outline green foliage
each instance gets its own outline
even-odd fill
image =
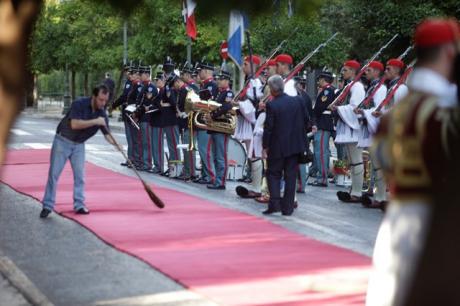
[[[451,15],[460,18],[460,7],[456,0],[448,0],[441,2],[415,0],[374,2],[362,0],[293,0],[294,17],[288,18],[288,1],[244,0],[215,1],[211,0],[197,0],[196,17],[199,35],[192,45],[192,60],[197,61],[204,57],[211,62],[220,63],[219,46],[228,36],[228,14],[230,9],[243,9],[249,17],[254,53],[266,56],[282,41],[291,36],[281,52],[292,54],[296,63],[336,31],[340,32],[339,36],[311,59],[306,65],[311,68],[322,68],[326,66],[336,71],[346,58],[355,58],[362,61],[367,59],[397,32],[401,36],[385,51],[380,60],[397,56],[410,45],[415,25],[428,16]],[[128,58],[155,66],[162,63],[168,54],[179,64],[185,61],[188,40],[181,14],[182,0],[142,0],[134,2],[109,0],[47,1],[37,22],[33,38],[30,45],[32,70],[36,73],[43,74],[67,68],[77,72],[77,84],[80,84],[81,75],[89,74],[91,84],[93,75],[100,75],[106,70],[120,69],[123,55],[123,25],[126,20],[128,27]]]
[[[281,52],[291,54],[297,63],[320,44],[328,39],[333,33],[330,29],[321,25],[317,16],[313,16],[306,19],[300,16],[293,16],[295,17],[276,20],[276,25],[273,25],[273,19],[261,19],[257,20],[253,27],[254,45],[254,52],[266,56],[282,41],[287,38],[289,39]],[[340,64],[347,56],[347,50],[350,45],[350,40],[343,35],[339,35],[334,39],[328,45],[310,59],[306,66],[315,67],[321,67],[325,66],[337,68]]]
[[[383,1],[347,0],[334,0],[328,5],[323,7],[321,11],[321,24],[340,30],[343,34],[351,39],[352,45],[349,51],[350,57],[363,61],[367,59],[395,34],[399,33],[400,37],[386,50],[380,60],[384,60],[390,57],[397,57],[411,44],[414,28],[422,20],[428,17],[435,16],[451,16],[460,17],[460,7],[457,1],[445,1],[441,2],[413,0],[409,0],[399,1],[395,0]]]

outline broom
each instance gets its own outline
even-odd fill
[[[131,161],[127,156],[120,145],[117,142],[110,132],[107,129],[108,135],[111,138],[117,149],[123,156],[124,157],[131,168],[142,183],[144,188],[152,202],[158,207],[160,208],[164,208],[165,206],[164,202],[155,194],[151,188],[142,178]]]

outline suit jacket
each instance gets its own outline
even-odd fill
[[[306,112],[303,101],[296,97],[292,97],[285,94],[281,94],[268,103],[266,107],[266,118],[263,137],[263,148],[268,150],[268,159],[283,158],[298,154],[305,151],[306,147]]]

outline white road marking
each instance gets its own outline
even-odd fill
[[[12,133],[19,136],[29,135],[33,135],[32,134],[23,130],[19,129],[11,129],[11,133]]]
[[[33,149],[47,149],[51,148],[51,144],[49,143],[24,143],[24,145]]]
[[[52,135],[53,135],[57,132],[55,130],[51,129],[43,129],[42,131],[45,133]]]

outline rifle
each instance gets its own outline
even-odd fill
[[[366,98],[356,107],[359,109],[363,107],[364,106],[368,106],[371,100],[383,84],[386,80],[386,78],[384,77],[382,77],[379,82],[378,84],[367,98]],[[413,48],[413,46],[409,46],[398,58],[400,60],[404,59],[407,55]]]
[[[358,82],[368,66],[369,66],[370,62],[374,61],[393,41],[394,40],[399,36],[399,34],[395,34],[392,38],[373,55],[361,69],[357,75],[355,77],[352,82],[348,83],[343,89],[342,91],[328,107],[328,109],[332,110],[332,108],[338,104],[340,105],[348,94],[355,83]]]
[[[274,48],[270,54],[258,69],[253,76],[253,78],[256,78],[261,74],[268,64],[268,63],[291,37],[295,34],[298,28],[296,28],[291,34],[288,38],[284,39],[278,46]],[[238,100],[240,97],[245,95],[247,91],[249,84],[251,78],[248,78],[248,79],[244,84],[240,91],[236,94],[232,102],[232,103]],[[252,70],[251,73],[253,72]]]
[[[294,77],[298,72],[304,68],[306,62],[317,53],[319,52],[319,50],[326,46],[326,45],[338,35],[338,32],[336,32],[324,42],[320,44],[297,64],[295,67],[285,79],[285,83]]]
[[[324,47],[333,39],[338,35],[338,32],[336,32],[324,42],[319,45],[305,57],[300,61],[284,80],[285,85],[290,79],[291,79],[301,70],[302,70],[308,60],[321,50]],[[265,97],[262,102],[266,102],[271,96],[270,95],[266,97]]]
[[[404,83],[407,79],[410,73],[411,73],[416,62],[416,58],[408,65],[404,73],[400,78],[396,84],[391,90],[387,96],[379,105],[375,110],[376,112],[380,112],[383,107],[389,103],[394,96],[396,92],[400,85]]]

